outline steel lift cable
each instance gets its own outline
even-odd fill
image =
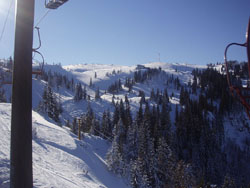
[[[4,32],[6,27],[6,25],[10,12],[10,10],[14,2],[14,0],[12,0],[9,7],[5,21],[3,27],[0,38],[0,43],[3,37]]]

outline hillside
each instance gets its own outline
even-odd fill
[[[33,111],[33,161],[34,187],[43,187],[78,188],[87,187],[85,188],[94,187],[98,188],[111,187],[115,188],[118,187],[128,187],[122,179],[111,173],[107,169],[105,161],[105,156],[107,151],[111,144],[99,137],[84,134],[84,141],[79,141],[74,134],[73,134],[68,130],[60,127],[48,121],[44,117]],[[11,104],[1,103],[0,106],[0,136],[1,134],[0,143],[0,188],[9,187],[10,145],[10,128],[11,108]]]
[[[92,170],[94,175],[88,179],[83,175],[71,177],[83,187],[85,182],[96,186],[117,187],[117,183],[111,184],[109,177],[102,179],[102,175],[94,170],[99,167],[105,174],[107,169],[117,175],[121,176],[134,187],[160,187],[175,184],[175,187],[190,187],[201,183],[221,185],[227,183],[228,179],[238,186],[246,185],[250,180],[244,173],[250,172],[249,150],[250,146],[250,122],[242,106],[231,96],[220,64],[212,65],[208,68],[204,66],[156,62],[134,66],[126,66],[91,64],[84,64],[63,66],[59,65],[45,65],[43,77],[33,77],[33,113],[37,119],[34,124],[40,127],[40,133],[45,129],[42,125],[46,127],[53,124],[53,128],[48,135],[40,135],[45,138],[39,140],[39,129],[33,143],[40,146],[49,145],[68,153],[83,161],[79,168],[71,169],[76,174]],[[74,135],[77,134],[76,118],[81,120],[81,130],[86,135],[82,143],[77,141]],[[2,85],[1,94],[10,103],[11,85]],[[68,171],[63,169],[55,172],[61,177],[68,179]],[[68,166],[66,158],[62,157],[62,161],[58,162],[59,167],[51,165],[53,169],[61,168],[59,163]],[[90,153],[86,154],[94,159],[90,165],[89,158],[85,158],[86,150]],[[2,73],[7,80],[3,67]],[[0,157],[4,162],[6,157]],[[60,146],[61,141],[66,145]],[[74,147],[70,144],[74,140]],[[62,132],[69,135],[60,135]],[[50,153],[58,152],[54,150]],[[121,181],[121,186],[125,186]]]

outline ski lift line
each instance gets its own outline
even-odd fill
[[[156,169],[156,171],[161,173],[165,176],[166,176],[164,172],[158,168],[157,167],[153,167],[155,171]],[[112,140],[104,135],[104,134],[100,132],[94,128],[94,130],[100,134],[105,137],[111,142],[112,142]],[[123,165],[127,165],[128,164],[122,161],[120,161]]]
[[[38,26],[48,14],[50,11],[50,10],[49,8],[41,18],[40,18],[35,26],[35,28],[38,27]]]
[[[8,10],[7,14],[3,27],[0,38],[0,43],[1,41],[3,37],[3,36],[6,26],[7,21],[9,16],[10,10],[14,2],[14,0],[12,0]]]
[[[101,135],[106,138],[111,142],[112,142],[112,140],[99,131],[94,128],[94,132],[95,131]]]
[[[156,169],[156,171],[161,173],[165,176],[166,176],[164,172],[158,168],[157,167],[153,167],[155,171]],[[94,130],[106,138],[111,142],[112,142],[112,140],[104,135],[104,134],[100,132],[94,128]],[[122,161],[120,161],[123,165],[127,165],[128,164]]]

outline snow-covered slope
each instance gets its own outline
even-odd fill
[[[91,98],[90,102],[93,109],[100,118],[103,112],[103,111],[109,109],[112,111],[113,106],[111,105],[113,95],[105,92],[109,86],[119,79],[124,84],[126,78],[133,78],[135,71],[138,71],[137,66],[124,66],[112,65],[90,64],[80,64],[76,65],[71,65],[60,67],[55,65],[53,66],[45,66],[46,71],[50,70],[53,72],[57,72],[68,75],[76,81],[81,83],[86,86],[87,92]],[[125,94],[127,95],[129,100],[130,100],[131,110],[133,112],[137,111],[139,107],[139,103],[140,99],[139,95],[139,91],[144,91],[146,98],[150,96],[150,93],[153,88],[156,92],[158,88],[161,92],[164,88],[168,87],[168,91],[169,95],[173,93],[175,96],[171,99],[171,103],[175,105],[178,101],[176,97],[178,97],[180,92],[175,89],[165,85],[168,79],[166,75],[172,75],[179,78],[181,83],[187,84],[192,78],[191,71],[196,68],[203,69],[207,66],[196,65],[182,64],[175,64],[159,62],[154,62],[152,63],[145,64],[141,66],[152,68],[161,68],[166,74],[162,74],[154,77],[152,80],[148,80],[144,83],[136,83],[133,87],[132,92],[127,92],[127,88],[123,87],[123,91],[115,94],[114,102],[120,101],[120,98],[124,100]],[[64,98],[68,100],[61,100],[63,104],[62,104],[65,111],[69,111],[69,114],[63,115],[69,119],[70,119],[84,113],[86,109],[87,105],[87,101],[81,101],[77,103],[73,103],[73,99],[74,93],[72,95]],[[96,101],[94,100],[96,88],[100,89],[101,101]],[[90,79],[91,79],[94,87],[89,87]],[[59,96],[64,97],[63,93]]]
[[[82,87],[86,87],[87,93],[90,98],[86,100],[74,101],[75,92],[72,88],[68,89],[65,85],[61,86],[53,84],[52,89],[58,100],[62,104],[63,111],[60,117],[60,124],[64,126],[68,119],[71,123],[74,117],[79,117],[85,113],[88,105],[90,104],[98,120],[101,120],[104,110],[110,110],[111,116],[114,109],[112,98],[117,103],[127,95],[130,105],[131,112],[135,115],[140,105],[141,96],[138,95],[141,91],[145,93],[145,98],[149,99],[152,90],[161,92],[166,88],[169,96],[171,112],[170,115],[174,129],[175,109],[179,104],[180,90],[174,83],[172,78],[178,78],[181,84],[187,88],[187,84],[193,79],[192,72],[193,69],[205,69],[206,66],[184,64],[155,62],[139,66],[122,66],[112,65],[84,64],[63,66],[57,65],[45,65],[43,71],[64,75],[70,80],[74,80],[74,84],[81,83]],[[42,99],[44,88],[48,83],[34,76],[33,79],[33,94],[32,99],[34,112],[33,113],[33,125],[34,129],[33,150],[34,187],[86,187],[127,187],[126,182],[107,171],[105,160],[105,155],[110,145],[104,140],[98,137],[86,135],[82,141],[78,141],[76,137],[66,128],[62,128],[52,123],[53,121],[48,118],[42,111],[39,115],[36,111],[39,103]],[[9,169],[10,115],[10,104],[0,104],[0,187],[8,187],[9,181]],[[224,116],[223,121],[224,126],[225,140],[231,140],[243,150],[249,141],[249,121],[244,111],[238,115],[232,115]],[[127,78],[133,78],[135,73],[141,67],[142,72],[150,68],[161,69],[160,73],[142,82],[135,82],[130,92],[124,84]],[[122,83],[122,90],[113,94],[106,92],[111,84],[118,81],[120,79]],[[11,97],[11,85],[4,85],[5,92],[8,103]],[[190,93],[191,98],[198,101],[199,91],[195,94]],[[100,89],[100,99],[95,100],[95,92]],[[149,100],[151,107],[157,103],[153,100]],[[214,67],[217,70],[221,70],[221,65]],[[90,79],[94,85],[89,87]],[[211,112],[209,118],[215,118]]]
[[[119,80],[124,84],[126,78],[133,78],[134,72],[138,70],[136,66],[100,65],[102,64],[83,64],[62,66],[58,65],[52,65],[46,64],[44,67],[44,71],[63,75],[67,77],[69,80],[73,79],[75,83],[80,83],[84,86],[86,86],[87,93],[90,97],[91,101],[80,101],[76,102],[73,100],[75,94],[74,92],[63,87],[55,88],[57,87],[52,88],[58,99],[61,103],[63,108],[62,121],[63,126],[67,120],[72,121],[73,118],[81,116],[86,110],[88,103],[90,103],[92,108],[99,118],[102,116],[103,111],[109,109],[112,113],[113,109],[112,101],[113,95],[110,93],[106,92],[110,85]],[[123,87],[123,91],[115,94],[114,99],[115,102],[119,101],[125,97],[126,93],[130,101],[132,112],[136,112],[139,106],[140,97],[139,96],[139,91],[143,91],[148,98],[152,89],[162,91],[166,86],[167,78],[163,75],[159,75],[150,80],[149,80],[144,83],[135,83],[131,92],[127,92],[128,88]],[[161,68],[168,76],[172,75],[179,78],[181,82],[187,84],[192,78],[191,71],[196,68],[204,68],[207,66],[203,66],[184,64],[175,64],[159,62],[154,62],[152,63],[145,64],[141,66],[152,68]],[[39,102],[41,101],[44,88],[46,86],[46,82],[34,77],[33,78],[33,92],[32,101],[34,110],[37,110]],[[168,86],[168,93],[176,95],[171,98],[171,103],[175,105],[178,101],[179,91],[176,90]],[[11,102],[11,85],[2,85],[1,88],[5,90],[5,94],[8,102]],[[100,91],[101,101],[95,101],[95,93],[98,88]],[[90,79],[94,85],[89,88]]]
[[[125,183],[123,179],[117,177],[106,169],[105,156],[109,147],[109,143],[98,137],[87,135],[85,135],[83,141],[79,141],[69,130],[60,127],[46,120],[40,115],[33,111],[33,169],[34,187],[45,188],[55,187],[56,188],[84,188],[82,187],[90,188],[102,188],[106,187],[111,188],[117,188],[128,187]],[[9,187],[10,147],[10,133],[11,105],[7,103],[0,103],[0,173],[0,187]]]

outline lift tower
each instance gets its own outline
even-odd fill
[[[14,51],[14,63],[12,85],[12,101],[11,124],[11,139],[10,166],[11,164],[10,173],[10,188],[33,188],[32,163],[32,52],[33,36],[34,14],[34,0],[16,0],[15,38]]]

